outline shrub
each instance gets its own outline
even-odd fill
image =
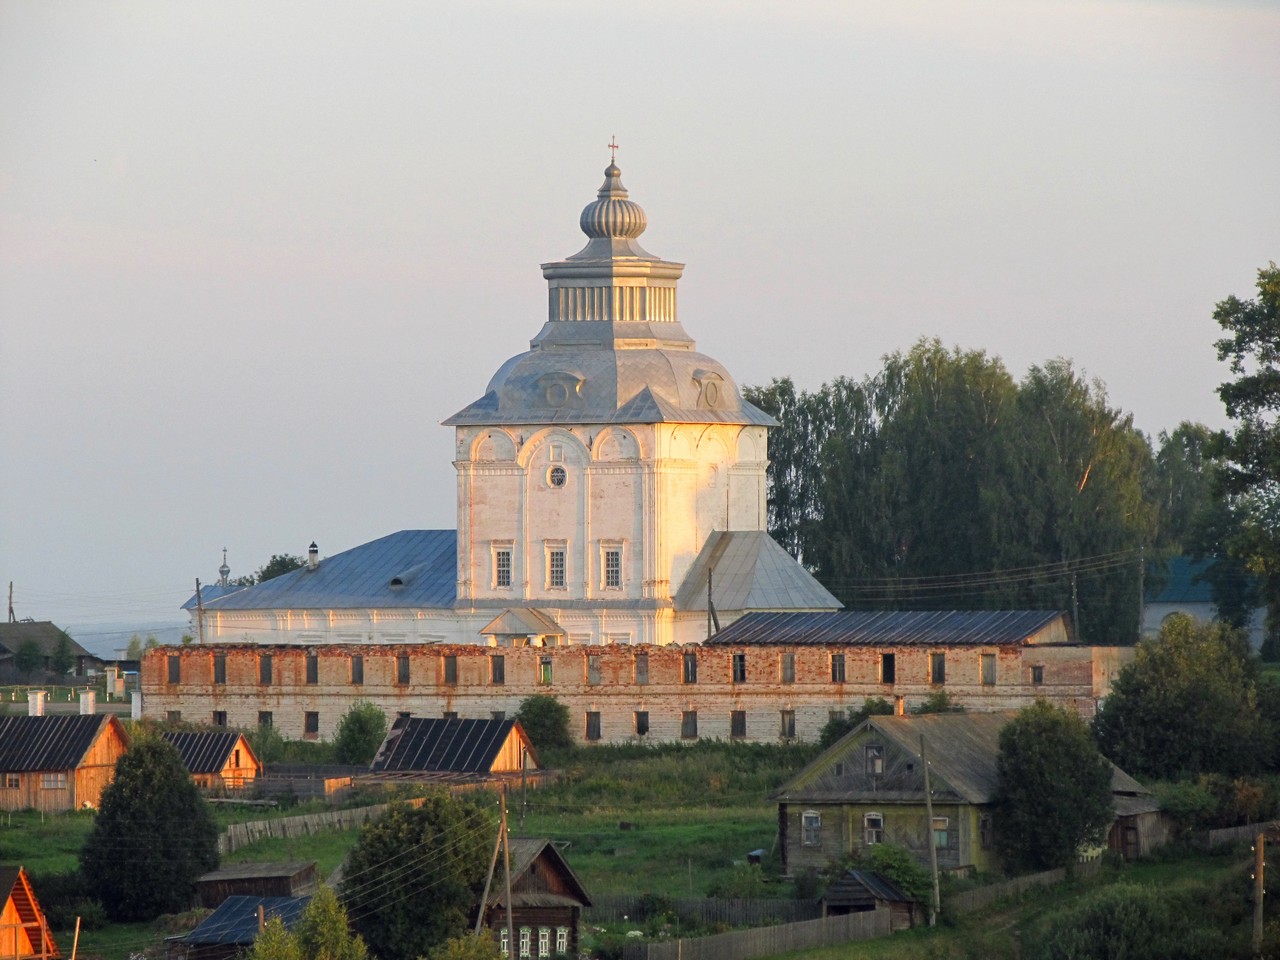
[[[820,748],[824,749],[833,744],[855,728],[868,717],[874,715],[891,715],[894,711],[893,705],[886,698],[866,698],[860,708],[849,708],[844,715],[832,716],[820,731],[818,743]]]
[[[552,695],[536,694],[523,700],[514,718],[519,722],[537,750],[568,748],[573,744],[569,729],[569,709]]]
[[[388,725],[385,713],[375,704],[366,700],[359,700],[354,703],[340,719],[337,726],[334,743],[335,757],[338,763],[369,765],[386,736]]]

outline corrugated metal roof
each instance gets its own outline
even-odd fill
[[[175,747],[188,771],[193,774],[214,774],[221,771],[243,737],[239,732],[164,732],[162,738]],[[256,759],[246,740],[242,747],[254,762],[242,762],[241,766],[248,767],[256,765]]]
[[[707,610],[707,569],[712,571],[712,601],[718,611],[834,611],[840,609],[841,603],[764,531],[719,531],[711,533],[686,575],[674,599],[675,609],[679,611]]]
[[[246,585],[230,583],[224,586],[218,583],[201,584],[200,599],[201,604],[207,604],[213,601],[237,592],[247,589]],[[182,609],[188,610],[197,608],[197,598],[193,593],[189,600],[182,605]]]
[[[456,597],[457,565],[457,536],[454,530],[403,530],[322,559],[315,570],[305,567],[203,604],[210,611],[275,609],[388,608],[451,608]]]
[[[485,773],[490,771],[502,748],[510,736],[524,736],[513,719],[451,719],[402,717],[396,720],[370,766],[370,772],[416,771],[421,772]]]
[[[926,645],[1015,645],[1023,643],[1064,616],[1059,611],[846,611],[803,613],[748,613],[705,642],[718,645],[852,645],[899,646]]]
[[[1167,578],[1163,587],[1157,593],[1148,595],[1146,601],[1156,603],[1198,603],[1211,604],[1213,600],[1210,584],[1201,578],[1213,564],[1212,560],[1196,560],[1183,556],[1177,556],[1169,559],[1167,563]]]
[[[113,715],[76,715],[74,716],[0,717],[0,772],[66,771],[76,768],[106,724],[120,724]],[[123,740],[128,741],[122,727],[120,733]]]
[[[293,927],[300,919],[311,897],[267,897],[244,895],[234,895],[229,897],[181,941],[190,945],[228,945],[251,946],[258,936],[258,907],[263,906],[266,919],[279,916],[287,930]]]
[[[315,860],[293,860],[293,861],[232,864],[204,874],[197,878],[197,883],[211,883],[230,880],[272,878],[283,878],[290,879],[317,866]]]

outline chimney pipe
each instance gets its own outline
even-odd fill
[[[93,690],[82,690],[79,695],[79,711],[80,715],[94,715],[96,712],[96,692]]]
[[[307,561],[309,570],[314,571],[318,566],[318,546],[314,540],[309,546]]]
[[[32,717],[44,716],[47,693],[43,690],[29,690],[27,695],[28,697],[28,715]]]

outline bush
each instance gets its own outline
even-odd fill
[[[334,743],[335,757],[338,763],[368,765],[386,737],[388,726],[386,714],[375,704],[366,700],[359,700],[354,703],[340,719],[337,726]]]
[[[519,722],[537,750],[552,749],[564,749],[573,745],[569,729],[569,709],[552,695],[536,694],[525,699],[521,704],[514,718]]]
[[[766,890],[766,883],[761,867],[754,864],[747,864],[734,867],[730,875],[710,887],[707,892],[709,896],[733,899],[752,899],[764,897]]]
[[[893,844],[875,844],[870,847],[865,859],[866,867],[888,878],[912,898],[924,904],[930,903],[932,896],[932,884],[929,871],[916,862],[908,850]]]
[[[820,748],[825,749],[840,739],[872,715],[891,715],[894,711],[893,705],[885,698],[865,698],[863,705],[857,709],[849,708],[844,715],[832,716],[820,731],[818,743]]]

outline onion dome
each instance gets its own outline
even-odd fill
[[[591,239],[635,239],[643,233],[647,225],[645,213],[639,205],[628,199],[628,192],[622,184],[620,177],[620,170],[612,161],[604,171],[605,180],[598,192],[598,198],[584,208],[580,216],[580,228]]]

